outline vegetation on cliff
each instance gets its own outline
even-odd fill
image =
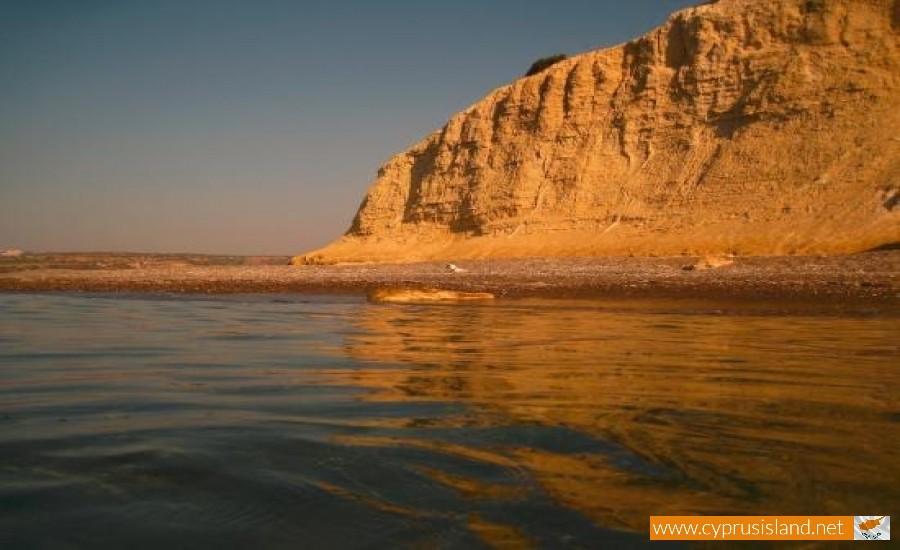
[[[565,54],[557,54],[551,56],[540,58],[533,63],[527,71],[525,76],[532,76],[541,72],[558,63],[568,58]]]

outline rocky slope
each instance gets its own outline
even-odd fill
[[[722,0],[677,12],[659,29],[623,45],[574,57],[494,91],[409,150],[393,157],[380,170],[347,234],[329,246],[295,259],[295,263],[326,261],[404,261],[451,258],[603,255],[665,255],[727,252],[741,254],[802,254],[855,252],[900,241],[900,0]]]

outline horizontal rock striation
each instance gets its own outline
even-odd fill
[[[541,72],[495,90],[410,149],[393,157],[380,169],[347,234],[330,245],[294,261],[407,261],[448,258],[619,255],[848,253],[900,242],[900,0],[721,0],[674,13],[662,27],[624,45],[571,57]]]

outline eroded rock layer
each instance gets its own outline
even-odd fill
[[[305,257],[317,261],[407,261],[447,258],[708,253],[767,254],[848,253],[900,242],[900,0],[722,0],[675,13],[661,28],[624,45],[574,56],[540,73],[495,90],[410,149],[392,158],[380,169],[348,232],[334,243]]]

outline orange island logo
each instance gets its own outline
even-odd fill
[[[854,516],[854,540],[890,540],[890,516]]]

